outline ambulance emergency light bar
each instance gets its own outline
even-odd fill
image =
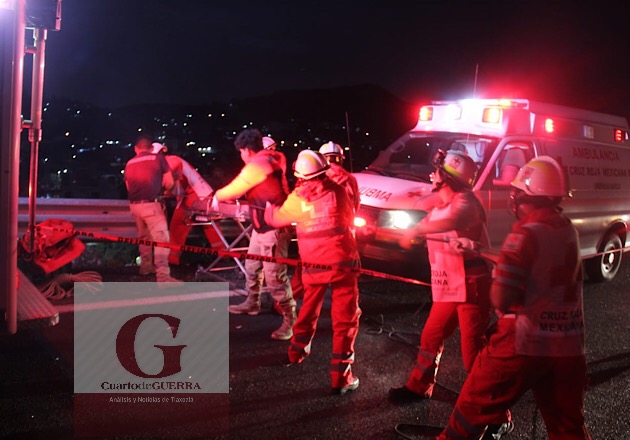
[[[456,101],[435,101],[430,105],[421,106],[419,113],[419,119],[415,130],[477,134],[502,137],[510,133],[523,135],[538,133],[544,135],[560,135],[577,138],[582,137],[594,139],[595,128],[589,123],[602,124],[597,131],[604,130],[611,133],[615,142],[625,142],[629,140],[628,128],[612,128],[611,125],[623,125],[619,117],[548,104],[533,103],[525,99],[465,99]],[[610,133],[605,138],[610,141]]]
[[[507,120],[504,116],[507,109],[524,109],[528,107],[529,101],[521,99],[464,99],[455,101],[435,101],[430,105],[423,106],[420,110],[418,123],[416,129],[424,131],[436,131],[465,133],[501,136],[507,132]]]

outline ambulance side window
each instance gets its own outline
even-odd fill
[[[509,189],[511,183],[514,179],[522,166],[534,157],[533,146],[529,143],[520,143],[515,143],[507,144],[495,164],[495,174],[492,183],[495,188],[500,189],[504,188]]]

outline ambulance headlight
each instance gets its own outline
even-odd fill
[[[356,216],[354,219],[354,226],[358,228],[363,228],[367,226],[367,221],[366,219],[362,217]]]
[[[391,210],[389,211],[383,211],[381,214],[378,226],[382,228],[393,229],[407,229],[418,223],[421,219],[425,217],[427,213],[425,211],[417,210]]]
[[[391,211],[390,214],[392,226],[397,229],[406,229],[412,226],[412,218],[408,212],[404,211]]]

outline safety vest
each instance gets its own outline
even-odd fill
[[[348,273],[348,269],[359,269],[359,257],[354,237],[351,231],[353,220],[353,209],[350,201],[344,189],[328,179],[303,182],[302,186],[296,189],[292,195],[291,200],[301,204],[301,210],[305,215],[296,225],[296,231],[300,256],[306,265],[302,268],[304,277],[314,277],[318,283],[331,282],[336,279],[336,275],[344,276]]]
[[[281,205],[287,199],[286,182],[286,176],[283,171],[281,162],[279,161],[280,153],[270,150],[261,150],[256,155],[252,162],[261,162],[268,165],[262,169],[268,168],[271,172],[267,174],[265,180],[248,191],[246,195],[250,210],[250,218],[253,226],[256,231],[262,233],[269,231],[275,229],[264,222],[264,211],[267,201],[274,205]]]
[[[331,163],[330,168],[326,171],[326,175],[337,184],[343,187],[346,191],[354,208],[355,212],[358,210],[360,203],[360,195],[356,178],[341,166],[335,163]]]
[[[550,217],[537,222],[516,224],[513,231],[505,241],[512,240],[511,246],[515,246],[514,240],[528,240],[532,245],[523,247],[523,252],[537,252],[526,259],[533,263],[529,276],[525,284],[524,301],[516,316],[516,350],[519,354],[542,356],[575,356],[584,354],[584,334],[582,269],[579,253],[578,233],[569,220],[558,213],[553,213]]]
[[[431,270],[431,288],[433,301],[438,302],[466,302],[466,289],[464,261],[463,256],[454,252],[448,243],[449,239],[458,237],[456,231],[451,230],[443,233],[427,234],[427,245]],[[438,220],[452,217],[452,205],[449,204],[441,208],[436,208],[428,214],[428,221]]]

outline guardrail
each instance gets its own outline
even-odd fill
[[[135,221],[129,210],[129,204],[127,200],[113,199],[85,199],[63,198],[37,198],[35,206],[35,224],[51,218],[62,219],[72,223],[75,230],[132,238],[138,237]],[[29,219],[28,210],[28,198],[20,196],[18,210],[18,229],[20,234],[27,232]],[[240,229],[230,219],[226,218],[220,222],[222,232],[227,237],[237,237],[240,233]],[[221,211],[228,215],[234,212],[242,210],[247,211],[246,205],[234,205],[221,203]],[[203,237],[203,233],[197,228],[193,228],[189,237],[194,239]],[[87,237],[79,237],[85,240]]]
[[[101,233],[125,237],[137,237],[137,232],[134,217],[130,214],[128,201],[115,199],[80,199],[58,198],[37,198],[35,206],[35,222],[39,223],[50,218],[64,219],[72,223],[75,229],[84,231]],[[28,227],[29,216],[28,211],[28,205],[29,199],[22,196],[19,200],[18,213],[18,229],[21,234],[25,233]]]

